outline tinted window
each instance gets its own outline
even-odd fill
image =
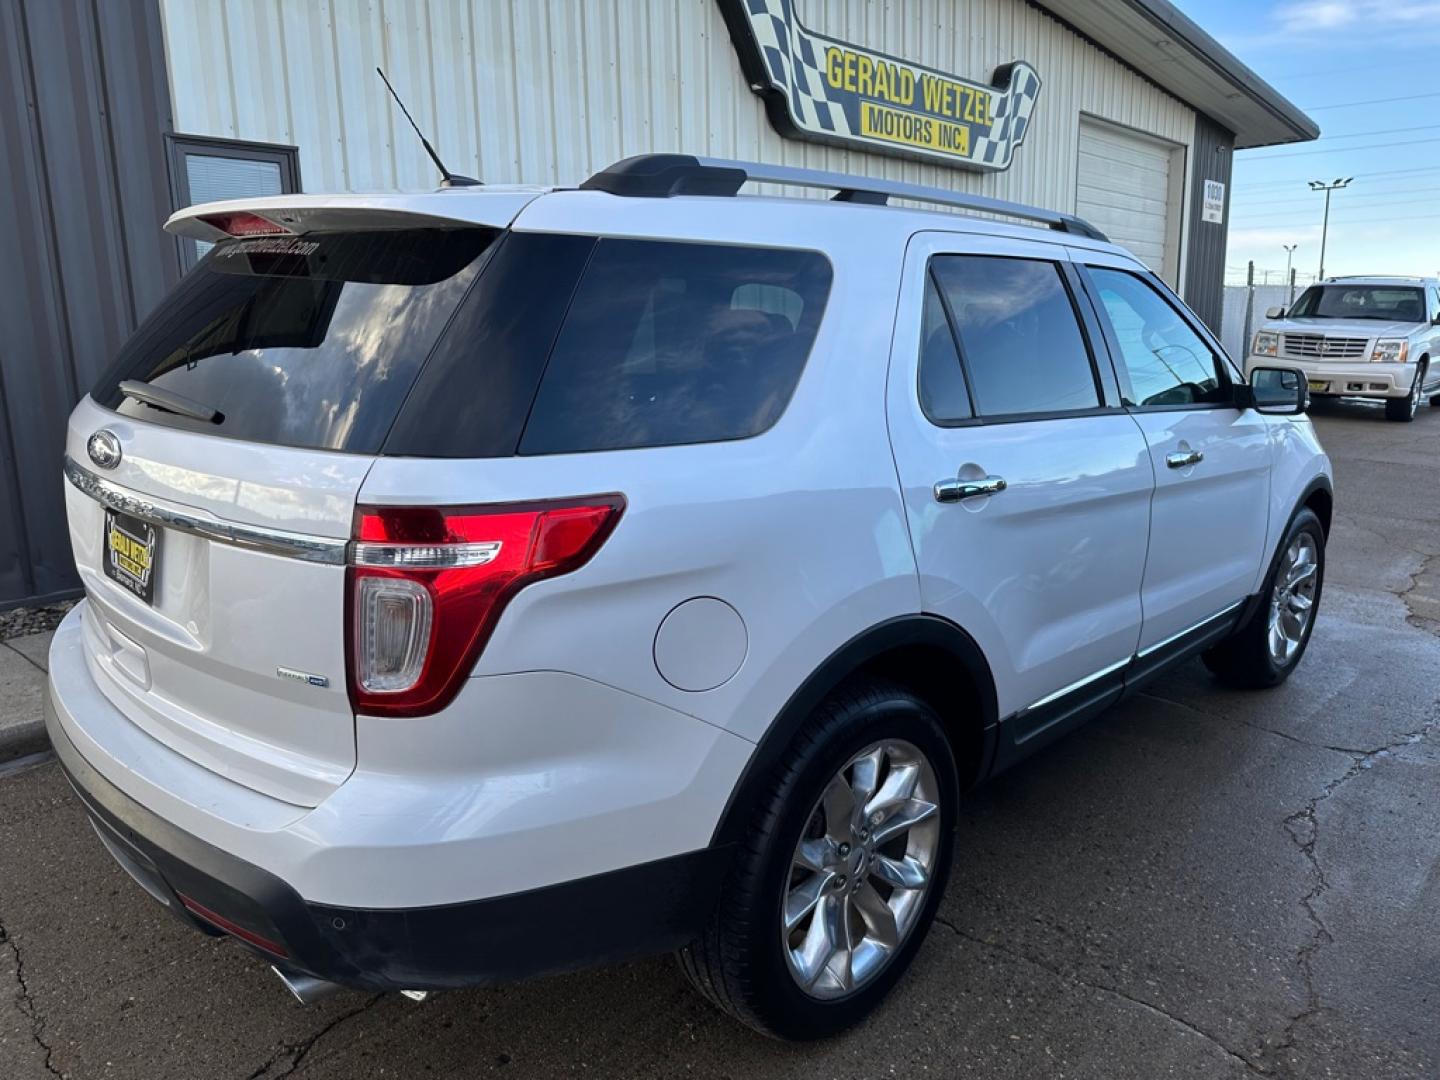
[[[384,446],[384,453],[403,456],[494,457],[514,455],[548,358],[582,272],[597,240],[592,236],[510,232],[497,245],[475,287],[468,294],[411,392]]]
[[[1088,268],[1120,350],[1119,374],[1126,403],[1145,406],[1161,406],[1223,401],[1226,395],[1220,383],[1214,353],[1165,298],[1138,276],[1122,271],[1092,267]]]
[[[474,278],[497,232],[485,228],[344,233],[231,240],[217,244],[133,336],[92,392],[99,403],[141,420],[258,442],[364,453],[377,451],[425,359]],[[220,423],[193,421],[122,396],[117,385],[123,380],[138,380],[212,407],[224,416]]]
[[[1308,287],[1289,312],[1290,317],[1369,319],[1418,323],[1426,320],[1424,291],[1417,287],[1349,285],[1326,285]]]
[[[958,352],[939,292],[932,277],[927,279],[922,325],[919,367],[919,392],[922,409],[928,418],[938,423],[969,419],[973,414]]]
[[[1059,412],[1097,407],[1101,403],[1090,359],[1068,291],[1056,264],[1044,261],[984,256],[947,256],[935,259],[931,265],[953,313],[976,410],[982,416]]]
[[[827,260],[814,252],[672,242],[602,239],[596,246],[557,339],[519,446],[521,454],[547,454],[740,439],[764,431],[779,418],[795,387],[820,323],[832,275]]]

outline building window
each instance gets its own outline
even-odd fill
[[[301,189],[297,147],[184,135],[168,135],[167,139],[173,204],[175,209],[212,201],[296,193]],[[183,269],[189,270],[212,245],[203,241],[179,239]]]

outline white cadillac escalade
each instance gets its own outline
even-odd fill
[[[1405,422],[1413,420],[1422,399],[1428,395],[1432,405],[1440,404],[1440,364],[1431,361],[1440,359],[1440,278],[1376,276],[1330,278],[1306,289],[1289,309],[1270,308],[1265,323],[1254,336],[1246,366],[1247,372],[1258,366],[1273,366],[1277,359],[1306,371],[1311,394],[1384,399],[1387,419]]]

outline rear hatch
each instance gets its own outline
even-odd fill
[[[357,494],[411,386],[522,198],[498,195],[494,227],[423,219],[330,212],[323,222],[337,231],[223,239],[146,321],[72,416],[67,440],[66,491],[72,547],[89,601],[84,633],[93,671],[104,693],[131,721],[177,752],[238,783],[299,806],[314,806],[347,777],[355,764],[354,719],[346,688],[345,546],[352,529]]]

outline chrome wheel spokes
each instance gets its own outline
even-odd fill
[[[815,998],[829,999],[845,996],[877,975],[907,937],[918,918],[940,848],[939,788],[933,767],[918,748],[906,741],[889,740],[872,745],[856,755],[833,777],[816,804],[793,854],[781,907],[781,934],[789,969],[802,989]]]
[[[1283,557],[1272,588],[1268,627],[1268,643],[1272,658],[1279,665],[1289,664],[1299,650],[1314,615],[1315,600],[1320,579],[1319,547],[1310,533],[1300,533],[1292,542]]]

